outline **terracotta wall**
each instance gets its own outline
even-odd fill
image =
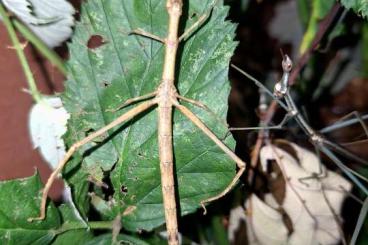
[[[44,182],[50,173],[50,169],[42,159],[37,150],[32,148],[28,130],[28,116],[32,103],[32,99],[30,95],[22,91],[27,85],[24,75],[14,49],[11,49],[11,44],[4,26],[0,22],[0,126],[0,180],[25,177],[33,174],[37,168],[40,172]],[[40,90],[46,94],[53,94],[54,91],[62,91],[62,84],[64,79],[61,74],[46,61],[37,56],[31,46],[27,45],[25,51]],[[59,197],[62,186],[61,181],[54,185],[51,195],[54,199]]]

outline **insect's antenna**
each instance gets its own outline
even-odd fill
[[[234,64],[231,64],[231,67],[238,71],[239,73],[243,75],[250,80],[258,87],[262,89],[267,94],[279,104],[284,110],[288,111],[288,108],[284,102],[283,102],[278,98],[262,83],[248,73],[243,70]]]
[[[281,55],[284,60],[285,58],[285,54],[282,49],[281,47],[279,50]]]

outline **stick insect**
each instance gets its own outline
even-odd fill
[[[353,154],[338,144],[330,141],[324,136],[316,131],[309,125],[300,112],[290,94],[289,77],[290,72],[292,69],[292,62],[288,55],[283,55],[282,65],[283,71],[283,75],[280,81],[275,84],[273,93],[266,88],[263,84],[253,77],[234,65],[231,66],[247,77],[274,99],[287,113],[281,122],[277,126],[242,128],[230,128],[230,130],[261,130],[280,129],[286,122],[293,117],[299,126],[308,137],[317,150],[322,152],[341,169],[346,176],[368,197],[368,190],[364,184],[360,180],[360,179],[367,182],[366,178],[344,164],[335,153],[343,155],[361,164],[367,165],[367,161]],[[366,206],[367,206],[368,198],[366,198],[358,220],[352,241],[355,241],[363,222],[364,218],[368,212]],[[359,122],[364,125],[363,120],[367,118],[367,115],[343,122],[343,125],[330,127],[320,132],[328,132],[334,129],[344,127]],[[284,99],[285,103],[280,100]]]
[[[213,8],[218,1],[214,1],[209,10],[181,35],[178,35],[179,23],[182,12],[183,3],[182,0],[167,0],[166,7],[169,16],[167,36],[162,38],[141,29],[134,30],[129,34],[143,36],[161,42],[165,47],[165,54],[161,82],[158,87],[154,92],[127,100],[123,105],[124,107],[137,102],[144,101],[132,109],[123,114],[115,120],[80,141],[77,142],[72,145],[49,178],[43,190],[39,217],[29,218],[29,221],[38,220],[44,220],[46,213],[46,204],[48,193],[52,184],[74,153],[82,146],[103,134],[118,125],[129,120],[155,106],[158,106],[158,140],[160,164],[161,180],[166,226],[168,237],[168,243],[171,245],[179,244],[178,239],[177,206],[175,196],[173,150],[173,108],[177,109],[202,131],[206,135],[234,161],[235,161],[239,169],[234,178],[225,189],[215,196],[201,201],[201,204],[205,211],[205,204],[218,199],[222,197],[231,190],[245,170],[246,164],[213,133],[195,114],[179,102],[184,101],[190,103],[203,109],[208,109],[203,103],[181,96],[178,92],[175,86],[176,63],[178,47],[181,41],[185,40],[203,24],[210,15]]]

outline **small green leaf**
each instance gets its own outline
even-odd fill
[[[116,240],[117,240],[118,244],[125,244],[144,245],[149,245],[149,243],[147,243],[135,237],[127,235],[121,234],[123,235],[119,235]],[[90,242],[85,243],[85,245],[102,245],[113,244],[112,241],[112,235],[110,234],[106,234],[97,237],[92,240],[88,241]]]
[[[335,3],[335,0],[313,0],[311,3],[311,13],[308,24],[307,29],[304,34],[302,42],[299,49],[300,54],[303,54],[310,46],[318,30],[319,24],[319,23],[329,12]]]
[[[306,27],[308,24],[309,19],[311,10],[310,7],[310,0],[297,0],[297,5],[299,16],[299,18],[304,27]]]
[[[83,230],[71,230],[58,235],[54,242],[53,241],[52,245],[71,245],[69,244],[78,245],[83,245],[90,241],[94,238],[92,234],[85,229],[81,229]]]
[[[47,207],[47,218],[43,221],[35,221],[31,223],[26,220],[31,217],[36,217],[39,215],[40,199],[40,191],[42,188],[42,184],[37,172],[36,174],[28,178],[5,181],[0,181],[0,244],[15,244],[19,245],[26,244],[48,244],[53,240],[56,234],[55,230],[60,227],[60,217],[58,211],[50,201]]]
[[[368,15],[368,1],[366,0],[341,0],[341,4],[346,8],[348,9],[352,9],[356,14],[366,19],[367,19]]]
[[[164,55],[164,46],[159,42],[136,35],[128,35],[132,30],[140,28],[162,37],[166,35],[168,18],[164,1],[158,0],[118,0],[104,1],[90,0],[82,5],[81,21],[77,24],[72,42],[70,46],[69,75],[63,100],[67,110],[71,115],[66,141],[69,146],[114,120],[120,115],[133,107],[129,107],[117,112],[112,112],[127,99],[153,92],[160,82]],[[119,213],[124,214],[122,222],[125,229],[136,231],[141,229],[150,230],[164,223],[164,213],[162,199],[157,136],[157,110],[153,109],[116,128],[94,142],[86,145],[76,154],[64,173],[74,190],[74,196],[81,197],[80,201],[86,200],[87,189],[80,188],[87,182],[87,175],[99,180],[104,176],[111,174],[110,178],[114,189],[114,198],[111,202],[113,213],[107,208],[100,209],[102,216],[112,219]],[[228,78],[228,66],[237,42],[233,42],[235,25],[225,20],[229,9],[220,3],[213,10],[209,20],[189,39],[180,46],[177,65],[177,86],[181,95],[203,102],[208,106],[221,118],[226,119],[227,101],[230,89]],[[200,205],[200,201],[221,192],[230,182],[235,174],[235,163],[183,115],[175,110],[173,130],[176,175],[182,216],[195,211]],[[183,29],[188,28],[209,8],[213,1],[192,0],[185,2],[188,19],[183,19]],[[209,113],[190,105],[186,105],[194,112],[221,138],[226,134],[228,128]],[[225,142],[230,148],[234,148],[234,140],[229,136]],[[80,210],[87,212],[87,207],[81,202],[75,201]],[[97,40],[97,45],[90,45]],[[84,191],[77,193],[76,189]]]

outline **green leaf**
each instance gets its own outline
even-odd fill
[[[5,181],[0,181],[0,244],[15,244],[19,245],[24,244],[48,244],[53,240],[56,234],[56,229],[60,227],[60,217],[58,211],[50,201],[47,207],[47,218],[43,221],[35,221],[31,223],[26,220],[30,217],[35,217],[39,215],[40,199],[40,191],[42,188],[42,184],[37,172],[36,174],[28,178]]]
[[[311,3],[311,16],[310,16],[307,28],[304,34],[302,42],[299,49],[300,54],[302,54],[310,47],[317,32],[319,27],[319,23],[329,12],[335,3],[335,0],[313,0]]]
[[[149,243],[147,243],[137,238],[128,235],[122,234],[123,235],[119,235],[116,240],[117,240],[118,244],[124,244],[145,245],[149,245]],[[106,234],[97,237],[92,240],[88,241],[90,242],[85,243],[85,245],[108,245],[113,244],[112,241],[112,235],[110,234]]]
[[[311,10],[310,7],[310,1],[308,0],[297,0],[296,3],[297,3],[297,7],[299,15],[299,18],[304,27],[306,27],[308,24],[309,19]]]
[[[366,21],[363,25],[362,30],[362,41],[361,39],[362,45],[362,53],[361,51],[362,57],[361,65],[362,67],[362,76],[364,77],[368,77],[368,24]]]
[[[91,233],[84,229],[85,230],[71,230],[58,235],[54,242],[53,241],[52,245],[71,245],[69,244],[78,245],[83,245],[90,241],[94,239],[93,235]]]
[[[366,0],[341,0],[341,4],[346,8],[348,9],[352,9],[356,14],[366,19],[367,19],[368,15],[368,1]]]
[[[132,30],[140,28],[162,37],[166,36],[168,19],[164,0],[118,0],[104,1],[90,0],[82,5],[81,20],[77,25],[70,49],[69,73],[64,100],[65,107],[71,115],[68,132],[66,139],[69,146],[94,131],[102,127],[133,107],[126,108],[118,112],[111,112],[127,99],[153,92],[160,82],[164,55],[164,46],[159,42],[140,36],[127,34]],[[114,189],[114,200],[110,202],[114,211],[112,216],[109,212],[102,215],[112,219],[119,213],[130,213],[123,217],[122,224],[128,230],[149,230],[164,223],[164,213],[162,199],[157,140],[157,110],[153,109],[129,122],[112,130],[106,135],[95,142],[87,145],[75,155],[65,173],[74,188],[86,183],[86,176],[90,175],[99,180],[113,168],[111,179]],[[221,118],[226,118],[228,96],[230,89],[228,78],[228,65],[236,44],[233,40],[235,25],[225,20],[228,10],[221,2],[214,9],[209,20],[188,40],[180,45],[177,69],[178,78],[177,84],[179,92],[184,96],[201,101],[207,105]],[[175,110],[173,128],[176,177],[179,194],[181,215],[196,211],[199,206],[200,201],[221,192],[230,182],[235,174],[235,163],[184,116]],[[183,19],[183,30],[191,25],[208,9],[212,1],[192,0],[186,7],[187,11],[183,18],[190,16],[187,20]],[[226,134],[227,128],[209,113],[190,105],[186,105],[193,111],[221,138]],[[100,46],[87,48],[92,38],[99,41]],[[229,147],[234,148],[234,140],[229,136],[225,142]],[[74,193],[80,196],[86,195],[86,193]],[[87,209],[82,204],[80,209]]]

